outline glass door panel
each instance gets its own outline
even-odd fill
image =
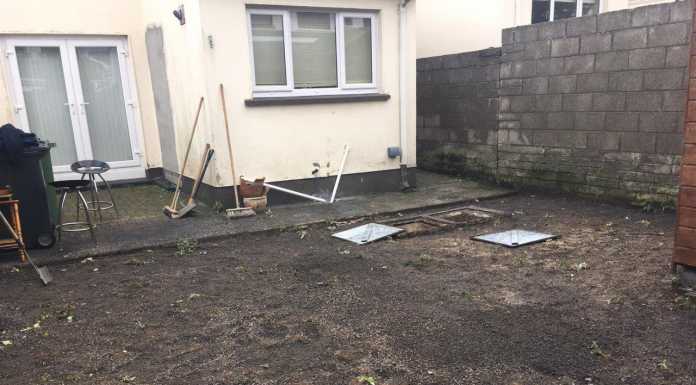
[[[51,153],[54,166],[67,166],[78,160],[75,135],[68,96],[60,47],[24,46],[15,46],[15,52],[21,89],[28,127],[20,127],[35,133],[41,140],[47,140],[56,144]]]
[[[80,102],[82,112],[86,117],[93,159],[109,162],[131,161],[134,157],[131,140],[119,60],[117,47],[93,47],[76,47],[75,51],[82,95]]]
[[[112,169],[105,178],[117,180],[143,178],[145,173],[137,143],[136,116],[134,109],[137,104],[129,66],[126,57],[126,40],[119,38],[89,38],[18,37],[1,40],[7,48],[10,73],[9,84],[12,90],[16,122],[20,128],[36,134],[42,139],[56,144],[51,153],[56,181],[75,178],[69,167],[74,161],[95,159],[108,162]]]

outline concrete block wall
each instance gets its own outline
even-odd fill
[[[418,125],[417,136],[420,167],[443,172],[484,176],[494,175],[497,164],[497,131],[499,64],[502,51],[498,48],[474,52],[423,59],[418,61]]]
[[[691,8],[689,2],[677,2],[504,30],[500,73],[501,83],[513,84],[517,87],[500,96],[498,180],[531,183],[587,193],[637,198],[643,196],[675,196],[682,142],[683,112],[686,104],[687,74],[691,25]]]
[[[488,138],[496,137],[496,165],[486,169],[497,181],[639,200],[672,200],[676,195],[683,137],[683,121],[688,83],[689,43],[691,31],[692,10],[690,2],[676,2],[503,30],[499,64],[497,129]],[[432,128],[426,122],[432,104],[443,104],[443,96],[421,97],[431,95],[423,87],[434,73],[427,64],[438,58],[427,58],[419,69],[419,100],[436,101],[425,106],[419,116],[419,149],[423,158],[435,148],[457,148],[460,153],[478,155],[479,147],[463,142],[445,141],[449,133],[459,127],[456,122]],[[462,120],[475,121],[475,116],[462,109]],[[454,107],[467,100],[448,101]],[[452,78],[440,79],[449,85]],[[480,127],[489,127],[487,119]],[[456,115],[450,108],[446,115]]]

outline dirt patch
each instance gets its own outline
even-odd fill
[[[331,238],[331,233],[351,226],[310,227],[304,230],[246,236],[219,243],[198,245],[183,256],[175,256],[176,250],[158,250],[52,268],[56,283],[44,289],[30,270],[0,274],[0,340],[11,344],[0,344],[0,382],[4,384],[355,384],[359,375],[386,384],[696,384],[696,314],[672,288],[669,266],[673,235],[674,214],[645,214],[637,210],[556,196],[521,196],[485,203],[487,207],[515,212],[514,216],[443,233],[358,246]],[[512,250],[469,240],[474,234],[520,228],[562,234],[562,239]]]

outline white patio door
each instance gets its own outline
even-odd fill
[[[131,179],[144,177],[145,173],[138,145],[135,114],[136,102],[126,55],[125,39],[96,38],[92,39],[50,38],[15,38],[7,40],[7,50],[13,90],[14,108],[17,120],[22,129],[35,133],[42,139],[56,144],[51,152],[56,180],[75,178],[69,165],[78,160],[96,159],[108,162],[113,170],[103,175],[109,179]]]

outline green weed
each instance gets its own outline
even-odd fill
[[[196,250],[198,246],[197,240],[187,239],[179,239],[176,243],[176,251],[175,256],[189,256],[193,254]]]
[[[414,260],[408,261],[404,263],[404,266],[408,267],[412,267],[416,269],[421,270],[425,269],[431,266],[435,263],[435,261],[431,256],[424,254]]]

